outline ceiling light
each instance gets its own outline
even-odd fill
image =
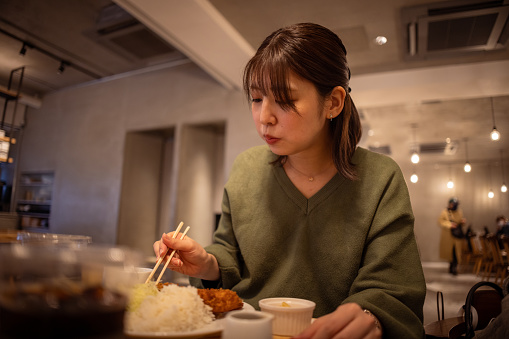
[[[471,172],[471,166],[468,160],[468,139],[465,139],[465,146],[466,158],[466,162],[464,166],[464,171],[467,173]]]
[[[25,56],[27,50],[27,46],[26,43],[23,43],[22,47],[19,53],[21,56]]]
[[[419,163],[420,158],[418,154],[416,154],[418,153],[414,151],[411,157],[411,162],[415,164]]]
[[[418,148],[416,140],[416,131],[417,125],[416,123],[412,123],[411,125],[413,133],[413,145],[412,147],[413,149],[411,157],[411,162],[415,164],[419,163],[420,159],[420,158],[417,151],[418,151]]]
[[[502,180],[503,182],[501,188],[501,192],[503,193],[507,192],[507,187],[505,183],[505,175],[504,171],[503,156],[503,151],[501,148],[500,152],[501,162]]]
[[[493,123],[493,129],[490,135],[492,141],[498,141],[500,138],[500,134],[496,128],[495,119],[494,109],[493,104],[493,99],[491,96],[491,107]]]
[[[387,43],[388,40],[387,39],[385,36],[377,36],[375,39],[375,43],[379,45],[383,45]]]
[[[449,166],[449,181],[447,183],[447,188],[452,189],[454,187],[454,183],[452,179],[451,172],[451,166]]]
[[[491,139],[491,140],[496,141],[498,141],[500,138],[500,132],[495,128],[497,127],[494,127],[490,135]]]
[[[471,166],[469,162],[467,161],[464,166],[464,171],[467,173],[471,172]]]
[[[488,192],[488,196],[490,199],[494,198],[494,193],[490,188],[489,194]]]
[[[410,179],[412,183],[417,183],[418,181],[418,177],[416,173],[415,172],[411,175]]]
[[[62,60],[58,69],[58,72],[56,73],[61,74],[65,71],[65,62],[63,61]]]

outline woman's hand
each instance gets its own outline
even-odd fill
[[[172,270],[189,276],[196,277],[201,279],[214,281],[219,279],[220,275],[217,261],[214,256],[206,252],[202,246],[192,239],[188,237],[182,240],[172,238],[174,232],[162,235],[161,240],[155,242],[153,246],[157,258],[163,255],[168,250],[165,257],[161,263],[165,263],[168,257],[174,249],[177,250],[170,263],[167,267]]]
[[[340,306],[333,312],[317,319],[304,331],[292,339],[322,339],[345,338],[358,339],[362,338],[369,339],[376,339],[382,337],[382,331],[376,318],[372,315],[363,311],[359,305],[354,303],[349,303]]]

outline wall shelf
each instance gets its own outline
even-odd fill
[[[54,172],[22,172],[18,184],[18,198],[16,201],[16,211],[20,217],[20,228],[26,230],[27,228],[34,229],[34,228],[48,230],[50,223],[51,206],[52,200]]]

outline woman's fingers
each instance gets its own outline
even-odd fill
[[[307,329],[294,338],[297,339],[320,339],[343,338],[362,338],[366,339],[371,338],[381,338],[381,332],[376,326],[375,319],[364,312],[358,304],[349,304],[341,305],[337,310],[329,314],[319,318]]]

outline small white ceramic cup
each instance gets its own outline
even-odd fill
[[[224,323],[224,328],[222,336],[222,339],[272,339],[272,323],[274,316],[268,313],[257,311],[232,311],[226,317]]]

